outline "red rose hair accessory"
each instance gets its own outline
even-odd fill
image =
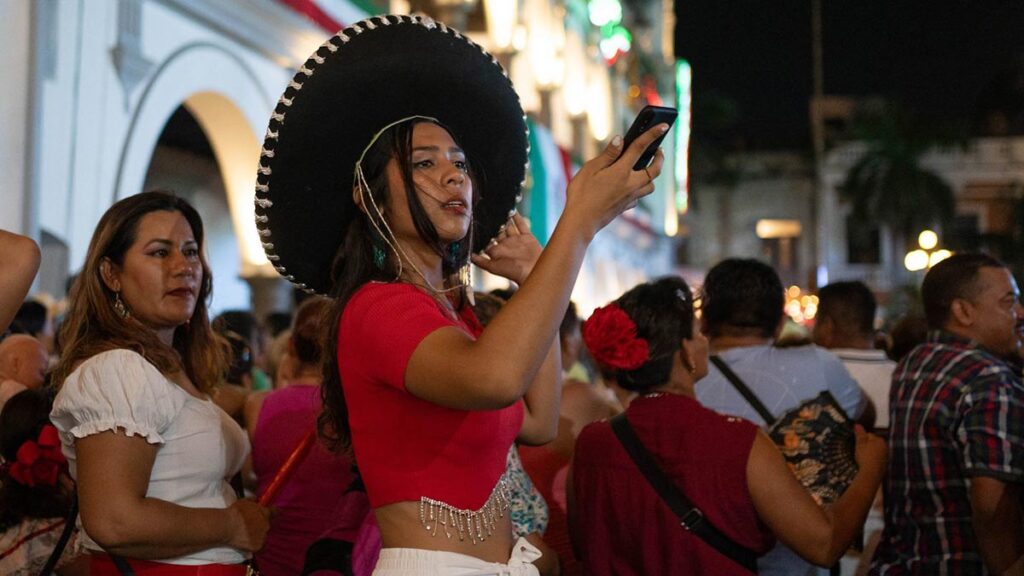
[[[636,323],[620,308],[613,303],[595,310],[582,326],[582,335],[585,343],[593,358],[600,364],[607,367],[622,370],[634,370],[641,367],[648,360],[649,348],[647,341],[638,337]]]
[[[49,486],[55,486],[60,472],[66,464],[66,460],[61,451],[60,442],[57,430],[52,424],[47,424],[42,428],[36,441],[30,440],[25,441],[18,449],[15,461],[8,464],[7,471],[10,477],[15,481],[26,486],[33,487],[38,485]]]

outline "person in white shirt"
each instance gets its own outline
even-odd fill
[[[198,212],[184,200],[166,192],[146,192],[117,201],[102,217],[93,236],[82,271],[71,291],[68,312],[61,330],[63,353],[52,379],[59,389],[51,415],[77,486],[84,547],[89,551],[92,576],[110,576],[134,571],[138,573],[244,575],[246,558],[261,547],[269,525],[269,510],[253,501],[237,498],[228,480],[240,470],[250,447],[244,431],[210,399],[209,394],[227,367],[223,344],[211,330],[207,313],[212,281],[203,253],[203,227]]]
[[[818,311],[812,335],[815,344],[828,349],[839,358],[873,405],[875,414],[874,431],[884,437],[889,424],[889,392],[896,363],[887,357],[884,351],[874,348],[874,320],[877,306],[874,295],[864,283],[857,281],[844,281],[830,284],[820,289]],[[844,573],[853,573],[863,559],[866,563],[870,561],[884,525],[881,495],[881,491],[865,522],[865,550],[861,553],[850,552],[841,561]]]
[[[830,284],[820,289],[818,311],[812,335],[815,344],[828,349],[837,356],[871,401],[875,410],[875,431],[882,434],[888,427],[889,418],[888,409],[892,374],[897,364],[888,358],[884,351],[874,348],[874,321],[876,310],[876,300],[870,289],[860,281],[845,281]]]

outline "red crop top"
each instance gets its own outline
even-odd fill
[[[369,283],[358,290],[347,304],[339,323],[338,360],[348,411],[354,453],[373,508],[401,501],[419,501],[422,496],[438,500],[460,509],[475,510],[483,506],[504,472],[509,448],[521,429],[524,408],[521,400],[501,410],[466,411],[447,408],[412,396],[405,388],[405,369],[418,344],[436,329],[456,325],[475,338],[483,331],[468,305],[457,322],[447,316],[430,296],[410,284],[399,283]]]

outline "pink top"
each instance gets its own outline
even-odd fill
[[[449,317],[429,295],[412,285],[401,283],[369,283],[358,290],[346,305],[339,326],[338,359],[349,418],[353,448],[373,508],[401,501],[418,501],[425,496],[461,509],[476,510],[484,505],[503,474],[509,450],[522,425],[524,409],[521,400],[504,409],[467,411],[448,408],[417,398],[405,389],[405,371],[409,360],[422,340],[437,329],[455,326],[475,338],[483,331],[468,305],[458,321]]]
[[[368,509],[363,492],[345,493],[353,479],[350,458],[328,452],[322,444],[317,443],[296,470],[295,475],[284,485],[271,505],[279,510],[274,518],[263,549],[256,556],[259,569],[266,576],[290,576],[301,573],[307,547],[329,531],[336,536],[353,541]],[[263,493],[285,461],[307,432],[314,427],[321,404],[319,388],[315,386],[292,385],[271,393],[265,398],[255,427],[252,457],[254,471],[258,480],[257,494]]]

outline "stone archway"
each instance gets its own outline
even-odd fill
[[[183,46],[164,61],[143,89],[129,126],[116,177],[115,201],[142,190],[149,165],[161,133],[174,112],[182,105],[199,123],[212,148],[223,183],[240,257],[240,276],[246,280],[252,290],[252,302],[258,315],[274,310],[287,310],[290,306],[291,291],[266,260],[255,226],[253,198],[262,135],[274,105],[277,87],[269,87],[237,56],[219,46],[200,43]],[[281,69],[281,86],[287,81],[287,71]]]
[[[262,133],[275,101],[266,95],[267,90],[241,59],[220,47],[207,44],[193,44],[181,48],[164,61],[143,90],[131,121],[118,167],[114,200],[141,191],[156,144],[168,120],[179,106],[184,105],[200,124],[210,142],[222,176],[241,257],[243,275],[260,274],[267,266],[254,224],[253,194]]]

